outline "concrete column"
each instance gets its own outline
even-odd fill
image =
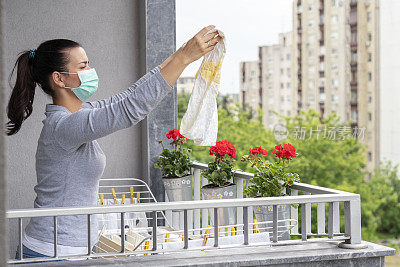
[[[146,0],[139,2],[140,30],[140,40],[141,66],[143,74],[161,63],[171,54],[176,50],[176,23],[175,0]],[[163,147],[157,141],[161,139],[166,147],[168,143],[165,135],[170,130],[177,127],[177,93],[176,86],[174,91],[170,93],[146,119],[142,121],[142,136],[141,140],[142,144],[142,179],[148,183],[157,201],[164,201],[165,194],[161,178],[161,172],[153,167]]]
[[[6,153],[5,126],[5,109],[6,105],[5,100],[5,86],[4,68],[3,70],[4,62],[3,39],[3,27],[4,23],[3,8],[3,2],[4,1],[0,0],[0,266],[6,266],[6,262],[8,257],[7,238],[8,237],[6,228],[7,226],[7,222],[5,217],[5,213],[8,200],[7,200],[6,177]]]

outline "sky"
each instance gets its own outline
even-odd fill
[[[278,43],[278,35],[282,32],[287,32],[292,30],[292,0],[191,0],[176,0],[177,49],[190,39],[204,27],[210,25],[214,25],[224,33],[226,38],[226,52],[221,70],[221,82],[219,90],[220,94],[235,93],[239,93],[239,63],[243,61],[253,61],[258,59],[258,46],[275,44]],[[201,63],[202,57],[188,66],[180,77],[193,76],[195,75]]]

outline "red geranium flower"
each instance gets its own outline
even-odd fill
[[[276,155],[279,158],[284,158],[289,159],[292,157],[296,157],[296,148],[289,143],[288,144],[284,144],[283,147],[281,144],[274,147],[276,149],[271,152]]]
[[[260,147],[253,147],[251,150],[250,148],[249,155],[267,155],[267,151],[263,149]]]
[[[167,133],[166,136],[169,139],[176,139],[176,137],[185,138],[184,136],[180,134],[179,130],[175,129],[173,129]]]
[[[236,150],[232,143],[226,140],[222,141],[219,141],[215,143],[217,144],[211,147],[210,148],[209,154],[211,155],[215,155],[218,158],[222,158],[226,155],[228,155],[232,158],[236,158]]]

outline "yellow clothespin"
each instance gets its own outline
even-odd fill
[[[130,194],[131,204],[135,204],[133,202],[133,187],[130,187]]]
[[[169,238],[170,240],[170,235],[168,232],[165,237],[165,243],[170,241]]]
[[[116,196],[115,190],[116,189],[112,188],[112,193],[115,205],[116,204],[118,204]]]
[[[258,224],[254,224],[253,227],[253,233],[260,233],[259,230]],[[257,223],[257,219],[255,219],[254,218],[253,223]]]
[[[184,241],[184,234],[182,234],[182,241]]]
[[[122,198],[121,204],[124,204],[125,200],[125,193],[124,195],[123,193]]]
[[[140,203],[140,193],[137,193],[137,203]]]
[[[104,205],[104,196],[102,193],[100,196],[100,204],[103,205]]]
[[[202,246],[206,246],[209,236],[210,232],[211,231],[211,226],[209,225],[206,227],[210,228],[210,229],[207,229],[204,234]]]
[[[221,228],[219,228],[218,231],[218,236],[222,236],[220,235],[221,229]]]
[[[231,236],[235,236],[236,234],[236,230],[234,226],[232,229],[231,227]]]
[[[144,250],[148,250],[149,248],[150,241],[148,240],[146,240],[145,243]],[[147,255],[149,254],[145,254],[143,255]]]

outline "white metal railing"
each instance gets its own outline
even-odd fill
[[[207,183],[200,175],[201,169],[206,169],[207,165],[195,162],[193,166],[193,187],[194,201],[168,202],[142,203],[132,205],[114,206],[78,207],[8,210],[6,215],[9,220],[18,219],[19,231],[20,259],[10,259],[8,263],[45,261],[59,259],[84,258],[99,258],[107,256],[124,256],[139,254],[143,255],[143,251],[128,251],[125,247],[125,236],[124,217],[126,213],[141,212],[151,213],[152,223],[151,230],[152,248],[150,254],[157,253],[167,253],[187,251],[187,249],[195,249],[189,247],[189,232],[200,232],[206,229],[212,229],[214,233],[214,245],[210,247],[201,247],[202,250],[218,247],[219,236],[218,217],[218,208],[237,208],[237,229],[243,236],[243,243],[239,246],[249,246],[249,229],[253,224],[253,206],[269,205],[273,207],[272,236],[272,241],[260,245],[274,246],[310,242],[325,242],[335,240],[344,241],[344,247],[356,247],[361,244],[361,226],[360,195],[302,183],[295,183],[292,187],[291,196],[259,198],[243,198],[244,182],[252,178],[254,174],[238,171],[234,172],[237,188],[237,199],[201,200],[200,187]],[[22,259],[22,219],[32,217],[53,217],[54,223],[54,257]],[[88,239],[88,254],[65,257],[57,255],[57,216],[87,215]],[[90,222],[94,214],[108,214],[110,213],[119,213],[121,222],[120,234],[121,240],[121,251],[113,253],[93,253],[90,237]],[[168,221],[172,222],[173,228],[180,230],[184,233],[183,248],[176,250],[159,251],[157,244],[159,236],[157,227],[161,225],[157,219],[160,212],[166,215]],[[291,204],[298,204],[301,208],[301,229],[300,233],[297,223],[291,227],[290,236],[302,238],[283,241],[278,240],[278,205],[291,205],[291,220],[298,221],[299,211],[297,207]],[[311,233],[311,206],[314,202],[317,206],[317,232]],[[343,234],[340,230],[340,202],[344,203],[344,215],[345,227]],[[209,228],[208,209],[213,209],[214,226]],[[326,234],[325,206],[327,202],[329,207],[328,222],[328,230]]]

